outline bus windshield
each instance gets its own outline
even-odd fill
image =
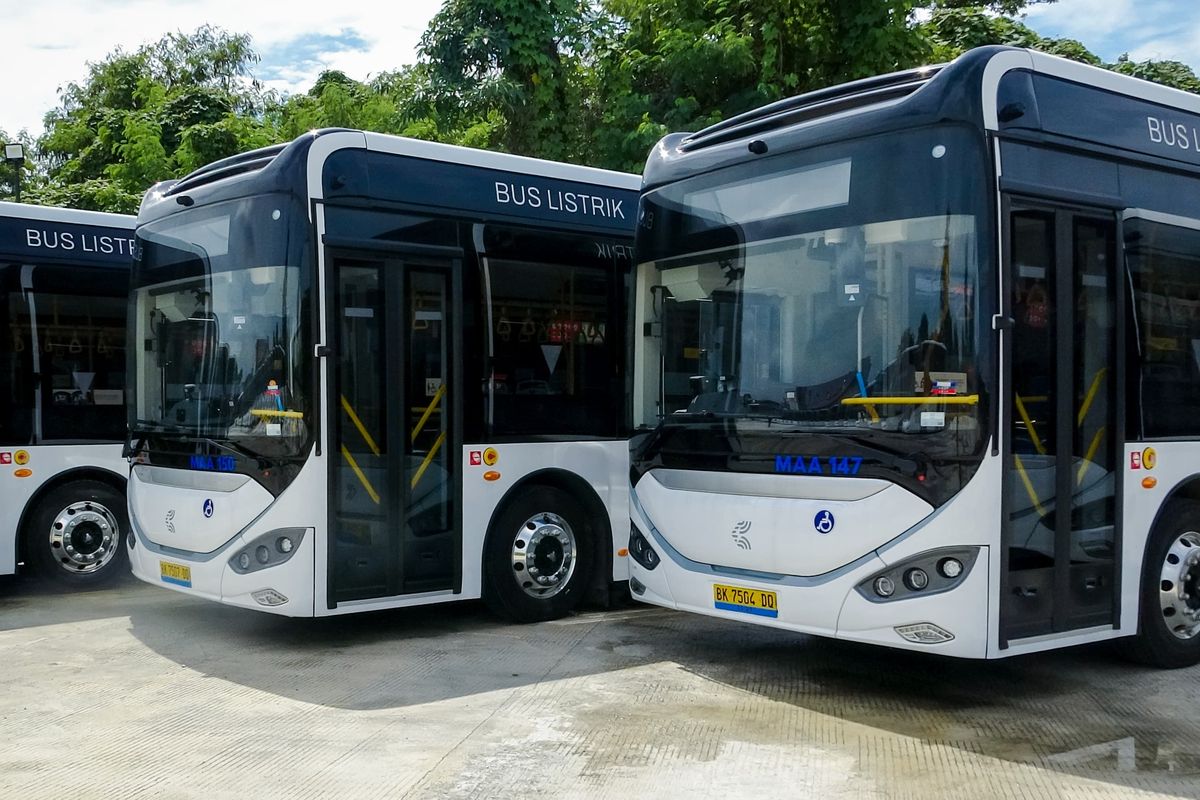
[[[981,273],[985,166],[970,134],[955,128],[935,128],[857,141],[720,170],[663,187],[644,197],[637,253],[643,260],[642,286],[650,286],[648,330],[660,335],[658,359],[641,359],[651,387],[657,387],[658,416],[666,426],[706,425],[717,419],[731,421],[739,434],[786,435],[791,432],[846,433],[900,454],[919,450],[934,457],[973,455],[980,445],[986,380]]]
[[[131,348],[134,399],[131,405],[130,433],[210,439],[252,456],[299,456],[308,441],[309,389],[301,345],[301,296],[305,238],[296,221],[302,213],[286,195],[265,195],[189,209],[140,227],[133,281],[134,301],[132,326],[136,347]]]

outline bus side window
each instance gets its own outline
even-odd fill
[[[616,337],[609,335],[617,323],[610,315],[613,275],[596,267],[530,262],[493,258],[490,262],[494,314],[492,338],[493,351],[491,384],[494,400],[494,431],[498,434],[520,435],[556,432],[585,435],[613,435],[622,420],[621,399],[615,396],[612,366]]]
[[[106,271],[75,268],[39,266],[34,277],[34,294],[42,379],[42,439],[46,441],[69,439],[120,440],[124,434],[126,284]]]
[[[1131,400],[1141,399],[1142,428],[1147,438],[1200,435],[1200,418],[1194,411],[1200,404],[1200,289],[1195,277],[1200,271],[1200,230],[1193,229],[1132,217],[1125,220],[1124,232],[1127,261],[1133,285],[1133,306],[1140,346],[1140,363],[1131,363],[1131,379],[1140,382],[1139,391],[1130,393]]]
[[[20,277],[22,268],[20,264],[0,264],[0,446],[15,446],[31,444],[33,434],[33,402],[34,396],[31,334],[28,309],[21,292]]]

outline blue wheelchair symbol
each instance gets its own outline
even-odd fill
[[[834,529],[835,523],[834,515],[826,509],[818,512],[814,518],[813,524],[816,531],[822,534],[828,534]]]
[[[212,499],[205,499],[203,506],[203,513],[206,518],[212,518],[214,511],[214,505]]]

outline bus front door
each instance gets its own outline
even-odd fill
[[[331,476],[328,604],[431,592],[458,591],[461,565],[456,481],[459,440],[456,392],[460,382],[455,300],[462,293],[453,291],[454,260],[384,258],[336,257],[331,259],[333,355],[329,365],[330,475]]]
[[[1012,201],[1008,213],[1008,262],[1006,269],[1012,335],[1004,353],[1007,433],[1005,438],[1004,553],[1001,610],[1001,642],[1115,623],[1118,586],[1119,514],[1118,454],[1124,431],[1116,392],[1121,385],[1119,337],[1123,294],[1115,240],[1116,225],[1113,213]]]

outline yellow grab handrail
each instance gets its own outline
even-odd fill
[[[438,437],[413,476],[410,483],[410,489],[414,489],[419,481],[442,446],[446,437],[446,433],[444,430]]]
[[[381,501],[380,497],[345,445],[341,446],[341,453],[375,504],[379,505]]]
[[[380,449],[367,430],[365,426],[355,412],[344,395],[340,396],[342,407],[374,455],[379,456],[381,453]]]
[[[979,395],[945,395],[943,396],[914,396],[910,397],[890,396],[856,397],[844,398],[840,401],[842,405],[863,405],[867,406],[880,405],[928,405],[937,404],[960,405],[974,405],[979,403]]]
[[[1044,445],[1036,431],[1036,427],[1028,413],[1025,407],[1022,396],[1018,395],[1014,395],[1014,404],[1021,418],[1026,425],[1032,441],[1039,454],[1046,455],[1046,450]]]
[[[432,400],[414,427],[411,434],[410,441],[414,442],[428,420],[446,393],[446,384],[442,383],[439,387]]]
[[[1107,367],[1101,367],[1096,374],[1077,416],[1077,425],[1081,426],[1086,418],[1092,404],[1100,388],[1101,382],[1107,370]]]
[[[1042,505],[1034,487],[1025,469],[1019,454],[1013,454],[1017,471],[1026,491],[1039,515],[1045,518],[1047,511]]]

